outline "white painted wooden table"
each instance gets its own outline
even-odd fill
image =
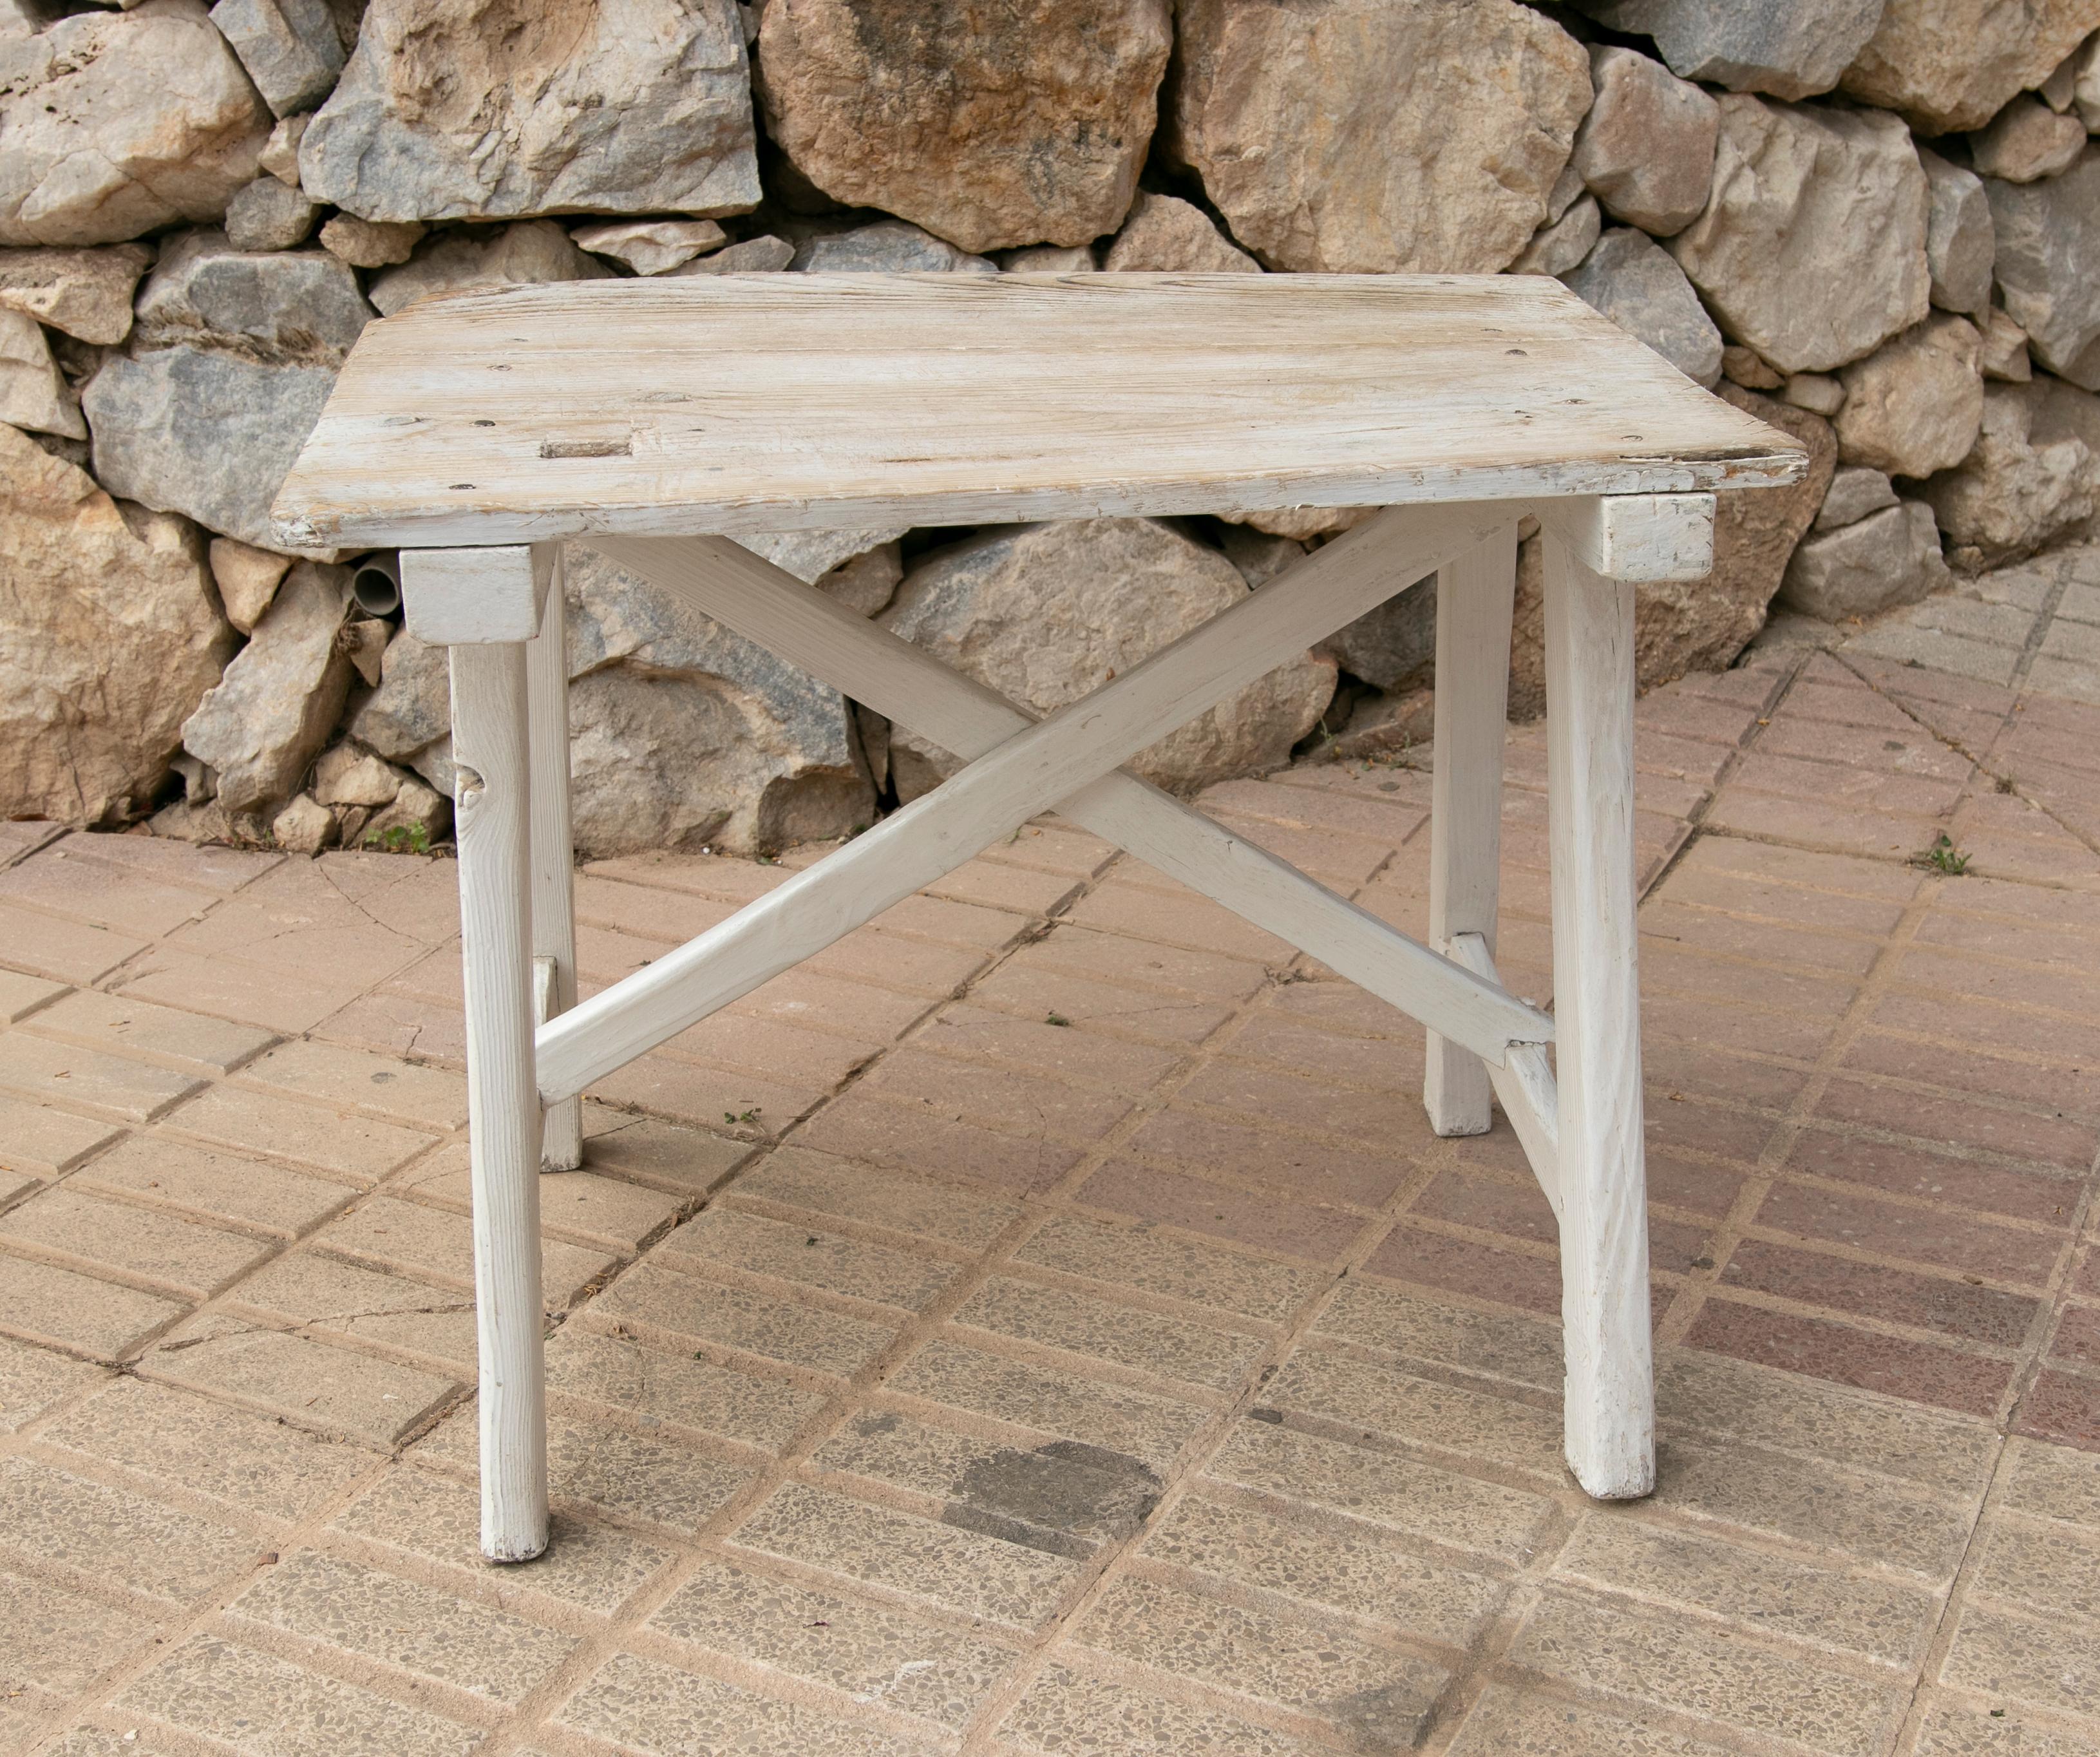
[[[1638,1497],[1653,1486],[1652,1404],[1635,950],[1632,726],[1635,588],[1710,568],[1715,489],[1789,483],[1806,466],[1786,438],[1699,389],[1550,280],[1533,277],[1242,276],[902,276],[775,275],[524,287],[431,301],[366,329],[276,506],[287,542],[399,548],[409,629],[450,651],[465,965],[479,1344],[483,1551],[499,1561],[539,1554],[548,1534],[536,1170],[578,1163],[578,1095],[594,1081],[803,960],[1052,806],[1428,1024],[1426,1104],[1440,1134],[1481,1132],[1500,1101],[1560,1222],[1568,1465],[1592,1495]],[[956,776],[684,947],[578,1004],[574,969],[559,539],[573,538],[970,762]],[[1389,508],[1086,699],[1040,721],[726,540],[738,532],[1370,505]],[[1118,766],[1266,670],[1439,569],[1430,944],[1418,944]],[[1502,988],[1494,964],[1502,744],[1518,519],[1529,512],[1543,525],[1555,1012],[1551,1018]]]

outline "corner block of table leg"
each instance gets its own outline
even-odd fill
[[[1710,492],[1573,497],[1541,503],[1534,508],[1538,517],[1592,572],[1630,583],[1651,583],[1701,579],[1710,572],[1713,564],[1715,497]]]
[[[445,646],[525,642],[537,633],[556,568],[558,550],[551,544],[402,550],[399,558],[406,624],[410,633],[430,645]]]

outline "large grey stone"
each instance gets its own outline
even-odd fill
[[[1580,265],[1560,278],[1580,297],[1701,385],[1711,387],[1721,377],[1723,338],[1677,262],[1643,232],[1628,227],[1607,231]]]
[[[2085,390],[2100,390],[2100,147],[2089,147],[2072,169],[2045,181],[2024,185],[1985,180],[1996,238],[1996,273],[2006,311],[2027,333],[2031,351],[2040,364]]]
[[[1408,586],[1321,642],[1315,651],[1334,659],[1343,669],[1381,690],[1396,693],[1431,682],[1434,669],[1437,578],[1433,574]]]
[[[1995,230],[1988,196],[1981,179],[1973,173],[1921,147],[1918,157],[1928,181],[1929,201],[1926,252],[1931,302],[1943,308],[1978,318],[1990,307],[1996,251]]]
[[[133,292],[155,254],[150,245],[127,244],[105,249],[30,249],[0,250],[0,307],[20,311],[82,341],[105,346],[121,342],[130,333],[133,318]]]
[[[1602,213],[1596,198],[1586,192],[1556,219],[1542,226],[1508,268],[1508,272],[1558,276],[1577,267],[1596,244],[1602,232]]]
[[[1158,90],[1174,39],[1169,0],[1003,0],[1003,3],[928,6],[921,0],[786,0],[765,7],[757,46],[759,82],[770,136],[804,178],[839,202],[890,211],[973,253],[1043,242],[1079,246],[1115,227],[1129,206],[1154,126]]]
[[[1937,313],[1842,372],[1846,395],[1835,422],[1842,459],[1848,463],[1869,466],[1897,476],[1921,478],[1961,462],[1977,440],[1983,411],[1983,381],[1980,368],[1981,337],[1966,318]]]
[[[218,0],[210,13],[213,23],[227,39],[275,115],[283,117],[310,108],[329,93],[345,64],[346,49],[329,0]]]
[[[1538,229],[1591,95],[1586,54],[1560,26],[1513,0],[1180,0],[1177,55],[1167,113],[1172,152],[1195,171],[1238,242],[1273,268],[1326,271],[1489,271],[1508,266]]]
[[[1933,510],[1923,502],[1909,501],[1838,528],[1809,535],[1797,548],[1789,563],[1778,603],[1785,607],[1828,622],[1872,616],[1898,605],[1918,601],[1950,581]]]
[[[183,723],[218,677],[235,638],[218,609],[199,534],[183,519],[119,505],[87,475],[11,427],[0,426],[0,818],[36,815],[77,824],[118,821],[145,807],[167,777]]]
[[[449,737],[451,727],[447,649],[423,642],[403,627],[395,632],[382,655],[381,683],[353,712],[346,728],[353,737],[390,760],[403,763]]]
[[[233,192],[255,176],[271,120],[238,62],[196,0],[147,0],[131,11],[76,13],[33,36],[0,40],[0,245],[82,245],[118,242],[176,223],[217,220]]]
[[[1948,539],[1991,562],[2033,551],[2093,514],[2100,487],[2100,453],[2066,421],[2053,422],[2042,381],[2027,384],[1987,383],[1980,438],[1962,464],[1926,483],[1924,492]]]
[[[862,272],[889,273],[924,272],[998,273],[997,266],[982,256],[974,255],[911,223],[892,219],[840,232],[818,232],[796,246],[788,264],[797,271],[823,273]]]
[[[744,535],[735,541],[805,584],[814,585],[831,572],[902,536],[910,526],[892,524],[872,528],[815,530]]]
[[[1847,465],[1838,468],[1811,528],[1818,533],[1855,523],[1873,514],[1899,504],[1892,482],[1886,472],[1865,466]]]
[[[373,314],[348,266],[325,251],[244,253],[221,232],[188,233],[169,247],[139,296],[133,351],[186,345],[210,349],[262,364],[339,366]]]
[[[336,377],[332,366],[265,363],[217,351],[181,345],[111,360],[86,386],[82,400],[92,436],[94,473],[113,492],[161,510],[182,512],[212,530],[261,548],[280,548],[268,521],[269,504],[319,416]]]
[[[2030,96],[2020,96],[2008,103],[1987,128],[1970,138],[1971,164],[1979,175],[2023,183],[2060,173],[2075,162],[2086,145],[2086,130],[2076,114],[2058,114]]]
[[[1829,90],[1869,39],[1881,16],[1883,0],[1575,0],[1582,11],[1615,29],[1651,36],[1672,70],[1683,77],[1719,84],[1732,90],[1764,93],[1783,99],[1798,99]]]
[[[722,214],[748,210],[760,197],[741,14],[733,0],[632,0],[625,6],[520,7],[510,0],[372,0],[349,64],[299,144],[300,181],[310,195],[370,221],[509,218],[553,213]]]
[[[1712,197],[1705,211],[1667,245],[1727,333],[1785,372],[1827,371],[1868,353],[1888,337],[1924,319],[1929,302],[1927,183],[1908,130],[1894,116],[1779,104],[1734,93],[1718,99],[1722,117]]]
[[[924,558],[909,572],[880,624],[973,678],[1043,714],[1073,701],[1249,594],[1245,581],[1226,558],[1153,519],[1101,518],[1015,528],[984,534]],[[1140,754],[1131,766],[1162,784],[1184,789],[1282,763],[1294,743],[1311,730],[1333,693],[1334,665],[1308,654],[1290,660]],[[958,766],[950,754],[898,727],[891,743],[891,770],[902,797],[924,792]]]
[[[1675,77],[1661,64],[1628,48],[1598,45],[1590,48],[1595,99],[1576,138],[1570,164],[1612,218],[1661,237],[1679,232],[1704,210],[1710,192],[1720,116],[1714,101],[1697,86]]]
[[[293,249],[311,235],[320,209],[299,190],[266,173],[244,187],[229,201],[225,219],[226,236],[235,249],[249,251],[285,251]]]
[[[1877,28],[1843,76],[1845,92],[1868,104],[1902,112],[1926,133],[1979,129],[2018,92],[2040,85],[2100,21],[2100,7],[2093,0],[1886,0]]]
[[[0,423],[82,440],[88,437],[77,397],[56,365],[41,326],[19,311],[0,308]]]
[[[292,797],[342,713],[350,679],[351,665],[338,640],[348,601],[349,570],[304,561],[293,567],[250,638],[183,726],[183,748],[216,772],[218,802],[231,814],[257,814],[279,806]]]
[[[788,269],[796,254],[796,246],[783,237],[767,234],[751,237],[701,257],[668,271],[673,276],[782,271]]]
[[[1123,226],[1110,244],[1100,265],[1105,271],[1260,272],[1260,264],[1225,238],[1206,214],[1195,205],[1171,196],[1145,191],[1139,194]]]
[[[569,639],[575,831],[579,851],[601,855],[672,846],[750,853],[844,835],[872,819],[874,794],[849,704],[837,692],[586,550],[568,550]]]
[[[563,228],[550,220],[514,223],[488,239],[448,232],[426,240],[403,266],[374,276],[370,287],[370,300],[383,316],[391,316],[421,298],[476,288],[611,277],[611,270],[576,247]]]

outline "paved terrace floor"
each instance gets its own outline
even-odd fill
[[[589,1168],[544,1181],[557,1522],[549,1558],[503,1571],[476,1560],[473,1346],[452,867],[447,862],[339,854],[314,862],[14,826],[0,899],[0,1750],[101,1754],[1079,1754],[1934,1753],[2061,1757],[2100,1752],[2100,550],[1999,576],[1821,647],[1777,633],[1740,669],[1654,693],[1640,709],[1650,1177],[1663,1441],[1660,1492],[1639,1506],[1589,1503],[1560,1467],[1554,1229],[1508,1134],[1440,1142],[1419,1111],[1420,1032],[1327,973],[1070,828],[1039,825],[609,1083],[590,1114]],[[1427,782],[1418,767],[1325,765],[1213,790],[1213,809],[1404,927],[1423,926]],[[779,880],[778,868],[695,858],[607,862],[579,880],[586,975],[610,981]],[[1541,736],[1515,737],[1502,961],[1523,992],[1548,980]],[[1962,876],[1917,863],[1942,834],[1969,859]]]

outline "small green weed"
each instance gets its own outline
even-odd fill
[[[1045,1023],[1052,1026],[1065,1027],[1070,1026],[1071,1022],[1068,1018],[1053,1011],[1046,1014]]]
[[[1949,837],[1943,831],[1938,837],[1934,845],[1920,857],[1923,863],[1947,876],[1961,876],[1965,873],[1971,857],[1969,854],[1958,850]]]
[[[382,832],[375,832],[367,836],[364,842],[366,848],[386,853],[426,855],[431,851],[428,830],[421,824],[395,825]]]
[[[724,1113],[725,1123],[731,1126],[742,1125],[757,1126],[762,1106],[752,1106],[739,1113],[729,1111]]]

